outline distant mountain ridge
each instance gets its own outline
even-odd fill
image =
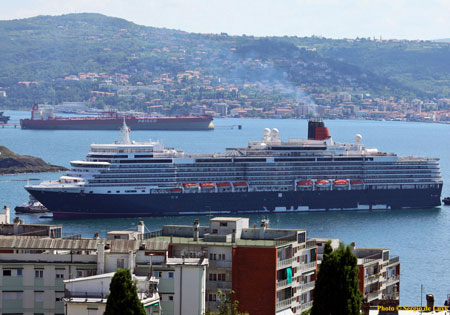
[[[0,106],[13,108],[30,106],[34,103],[86,100],[92,96],[91,91],[98,88],[98,83],[87,80],[76,82],[63,81],[66,76],[86,73],[127,74],[130,84],[142,83],[149,84],[164,76],[174,79],[184,71],[198,71],[203,75],[210,75],[220,82],[240,83],[244,82],[281,82],[287,86],[316,86],[321,89],[338,90],[342,88],[370,93],[377,95],[433,98],[438,97],[450,97],[450,44],[427,41],[381,41],[364,39],[336,40],[314,37],[274,37],[258,38],[251,36],[229,36],[225,34],[195,34],[181,31],[141,26],[125,20],[97,14],[85,13],[57,16],[39,16],[33,18],[0,22],[0,90],[5,90],[9,97],[0,100]],[[195,82],[182,87],[183,81],[177,85],[182,89],[195,87]],[[115,101],[122,106],[127,106],[124,100]]]

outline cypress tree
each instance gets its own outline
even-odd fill
[[[118,269],[112,279],[110,286],[110,293],[107,300],[106,311],[105,309],[104,315],[145,315],[146,313],[144,308],[138,297],[136,285],[132,280],[131,274],[128,269]]]
[[[319,270],[314,292],[314,300],[311,315],[359,315],[362,299],[362,295],[359,289],[357,259],[353,253],[350,246],[345,247],[342,243],[336,251],[333,252],[329,241],[325,246],[323,260]]]

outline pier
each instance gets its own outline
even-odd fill
[[[8,127],[12,127],[16,128],[21,126],[20,125],[19,123],[7,123],[5,124],[0,124],[1,128],[5,128],[5,126]]]

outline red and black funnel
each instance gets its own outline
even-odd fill
[[[320,119],[310,119],[308,123],[308,139],[313,140],[325,140],[331,137],[328,128],[326,127],[325,126],[324,122]]]

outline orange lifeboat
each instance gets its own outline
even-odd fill
[[[234,182],[233,185],[235,187],[246,187],[249,185],[245,182]]]
[[[187,183],[182,185],[184,186],[182,187],[189,188],[197,188],[198,186],[197,184],[193,183]]]
[[[334,180],[333,184],[336,185],[342,186],[347,185],[348,185],[348,181],[346,180]]]
[[[298,181],[297,184],[299,186],[312,186],[313,184],[314,183],[310,180],[300,180],[302,181]]]
[[[362,185],[365,183],[361,180],[351,180],[350,183],[352,185]]]
[[[180,188],[172,188],[170,191],[170,192],[175,193],[181,193],[182,191],[182,189]]]
[[[202,188],[213,188],[215,187],[214,183],[201,183],[200,186]]]
[[[222,183],[217,183],[216,186],[219,187],[231,187],[231,184],[228,182],[220,182]]]
[[[317,180],[316,183],[317,186],[327,186],[331,183],[327,180]]]

